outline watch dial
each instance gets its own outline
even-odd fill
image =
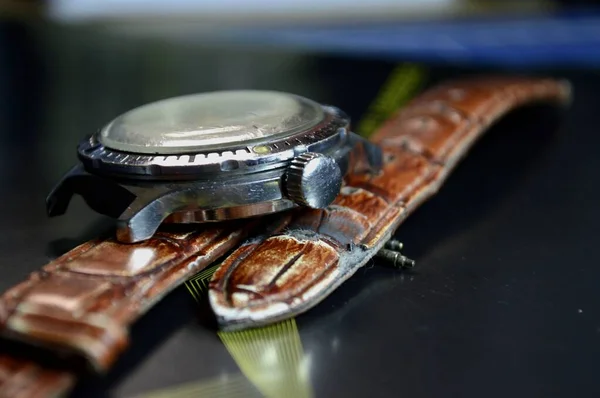
[[[317,103],[302,97],[284,93],[269,91],[249,91],[222,91],[171,98],[148,104],[132,110],[118,117],[102,129],[99,135],[99,141],[106,147],[120,151],[149,154],[176,154],[198,152],[206,150],[221,150],[293,135],[298,132],[312,128],[323,119],[324,113],[321,106]]]

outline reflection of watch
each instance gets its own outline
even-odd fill
[[[236,219],[268,214],[301,206],[323,208],[329,205],[339,193],[343,176],[348,170],[350,151],[358,146],[364,147],[365,162],[375,173],[381,166],[381,154],[379,148],[348,130],[349,119],[339,110],[295,95],[265,91],[226,91],[173,98],[145,105],[123,114],[78,146],[78,154],[82,163],[69,172],[48,198],[49,215],[63,214],[73,193],[80,193],[88,204],[98,212],[118,218],[117,239],[126,242],[136,242],[150,238],[162,222],[190,223]]]
[[[88,242],[55,260],[0,297],[0,323],[4,336],[84,357],[96,372],[106,372],[127,344],[129,326],[167,292],[226,253],[234,249],[217,270],[210,284],[209,299],[221,326],[225,328],[242,328],[270,323],[305,311],[318,303],[384,247],[403,220],[420,204],[437,190],[458,161],[490,124],[508,111],[522,105],[540,101],[566,103],[570,98],[569,84],[545,79],[488,78],[447,83],[422,94],[383,125],[370,141],[381,147],[383,164],[381,171],[356,166],[368,158],[364,145],[353,146],[344,185],[332,204],[323,209],[299,207],[292,211],[224,223],[203,223],[185,233],[160,231],[147,240],[132,244],[124,244],[112,239]],[[75,378],[70,372],[45,370],[27,360],[0,356],[0,391],[20,391],[25,396],[34,396],[33,391],[53,392],[67,390]]]

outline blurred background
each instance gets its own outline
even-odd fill
[[[289,91],[341,107],[352,117],[356,131],[367,136],[392,112],[425,87],[454,76],[488,72],[557,76],[572,79],[579,99],[575,114],[591,117],[597,114],[600,59],[600,1],[504,0],[491,1],[439,0],[102,0],[0,1],[0,172],[2,255],[0,291],[13,284],[57,254],[46,247],[47,243],[66,236],[72,239],[59,244],[63,251],[107,228],[108,223],[89,229],[99,218],[77,200],[65,218],[47,221],[42,200],[61,175],[76,161],[75,143],[131,107],[167,97],[211,90],[249,88]],[[148,334],[148,325],[158,337],[143,346],[108,378],[80,387],[78,395],[88,397],[98,388],[112,391],[117,396],[131,396],[237,371],[240,362],[233,363],[218,339],[192,321],[196,308],[184,289],[169,303],[183,303],[182,315],[165,310],[160,314],[173,322],[146,321],[142,334]],[[339,315],[346,321],[326,320],[327,311],[346,302],[355,293],[347,289],[310,314],[302,341],[321,359],[317,368],[332,373],[343,383],[316,377],[316,396],[332,396],[341,388],[347,396],[364,396],[371,388],[383,388],[382,396],[393,396],[394,386],[381,382],[395,379],[398,372],[381,370],[378,387],[353,381],[342,369],[344,365],[333,353],[344,339],[348,321],[367,322],[371,303],[348,306]],[[375,270],[363,287],[370,283],[395,286],[399,281]],[[439,392],[434,385],[421,390],[408,381],[407,393]],[[387,308],[370,313],[371,322],[385,321]],[[351,344],[369,344],[376,337],[349,337]],[[361,290],[365,295],[385,295],[394,289]],[[498,351],[486,360],[513,363]],[[485,387],[454,390],[479,396]],[[540,380],[522,390],[539,393]],[[425,383],[436,377],[420,374],[414,378]],[[557,388],[568,392],[571,379],[566,379]],[[481,318],[464,321],[476,329]],[[297,396],[313,396],[304,389]],[[441,279],[423,283],[445,284]],[[325,332],[332,323],[336,333]],[[209,359],[195,363],[200,354]],[[533,343],[525,338],[523,347]],[[357,290],[363,282],[353,282]],[[540,379],[556,374],[553,370]]]
[[[397,84],[418,89],[440,76],[462,69],[507,69],[518,72],[564,68],[595,70],[600,62],[600,11],[595,6],[599,1],[506,0],[486,1],[462,0],[199,0],[57,0],[53,1],[3,0],[0,7],[0,131],[4,140],[27,142],[34,134],[40,158],[50,162],[62,162],[54,170],[65,170],[74,159],[72,136],[89,133],[120,113],[134,106],[161,98],[201,91],[240,88],[268,88],[294,92],[341,106],[358,122],[395,67],[408,63],[419,68],[398,78]],[[60,141],[64,156],[47,158],[47,140]],[[61,172],[48,170],[42,177],[54,182]],[[415,92],[408,89],[395,106]]]

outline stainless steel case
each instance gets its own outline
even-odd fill
[[[64,176],[47,198],[47,210],[50,217],[65,213],[72,194],[79,194],[93,210],[117,219],[117,238],[124,242],[135,242],[149,239],[162,222],[189,223],[219,221],[244,218],[277,212],[299,206],[326,207],[339,192],[343,176],[349,170],[350,152],[356,147],[370,169],[377,170],[381,165],[381,154],[379,148],[349,131],[349,118],[338,108],[322,105],[323,119],[308,128],[283,137],[251,140],[242,144],[230,145],[187,153],[154,154],[119,151],[102,144],[98,132],[82,141],[77,148],[80,163]]]

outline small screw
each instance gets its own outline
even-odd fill
[[[403,268],[403,269],[412,268],[415,266],[415,261],[406,257],[399,252],[399,249],[403,247],[402,243],[392,240],[385,244],[385,248],[379,250],[375,257],[381,259],[394,267]],[[392,247],[397,248],[397,250],[390,249]]]
[[[401,251],[403,248],[403,243],[397,240],[393,239],[385,243],[384,247],[387,249],[394,251]]]

